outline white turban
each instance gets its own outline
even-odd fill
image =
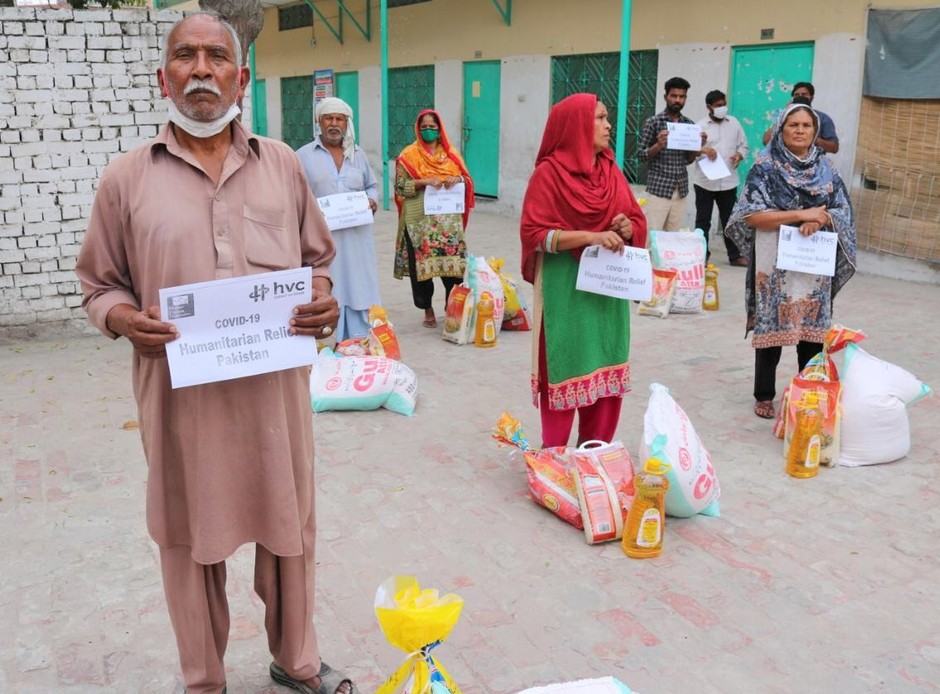
[[[345,158],[352,160],[354,155],[355,143],[355,132],[353,122],[353,112],[349,105],[344,101],[335,97],[327,97],[317,102],[315,114],[319,129],[319,121],[322,116],[330,114],[338,114],[347,116],[347,125],[342,145]]]

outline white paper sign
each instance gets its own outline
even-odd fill
[[[810,236],[803,236],[796,227],[781,225],[779,234],[777,260],[776,267],[783,270],[789,270],[819,275],[834,276],[836,255],[838,244],[838,235],[834,232],[826,232],[818,231]]]
[[[698,165],[705,176],[710,180],[719,180],[732,175],[722,156],[717,156],[714,160],[704,157],[698,160]]]
[[[645,249],[625,247],[622,254],[594,245],[587,248],[582,252],[576,286],[578,290],[624,299],[646,301],[652,297],[652,270],[649,252]]]
[[[454,213],[463,214],[465,210],[465,184],[461,182],[454,185],[449,189],[442,186],[438,189],[431,186],[425,187],[424,206],[425,215],[440,214],[450,214]]]
[[[700,126],[694,124],[676,123],[669,122],[667,126],[668,135],[667,140],[667,148],[671,149],[691,151],[698,151],[702,148],[701,131]]]
[[[367,194],[363,191],[357,192],[345,192],[317,198],[318,203],[325,216],[328,226],[331,231],[349,228],[373,223],[373,217]]]
[[[316,339],[311,336],[290,336],[287,330],[294,306],[312,301],[312,268],[294,269],[165,288],[159,291],[162,320],[175,324],[180,334],[179,338],[166,345],[172,388],[176,388],[249,376],[312,364],[316,359]]]

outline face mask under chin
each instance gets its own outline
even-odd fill
[[[206,138],[214,136],[223,130],[240,112],[239,108],[234,102],[221,117],[210,121],[197,121],[180,112],[173,101],[169,98],[168,102],[169,120],[184,131],[197,138]]]

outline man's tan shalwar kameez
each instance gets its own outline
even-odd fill
[[[219,692],[225,681],[222,659],[228,632],[224,560],[244,543],[257,542],[256,589],[268,607],[265,622],[274,659],[292,675],[303,680],[317,675],[320,663],[312,622],[314,549],[313,438],[307,367],[172,390],[166,357],[145,357],[133,352],[133,382],[148,469],[147,522],[150,534],[160,547],[165,589],[189,692]],[[311,265],[314,276],[329,277],[327,268],[334,255],[333,240],[294,153],[285,144],[248,134],[238,122],[232,122],[233,139],[217,188],[189,151],[182,150],[168,125],[152,141],[112,162],[103,173],[76,270],[84,290],[84,306],[92,323],[108,336],[117,337],[105,324],[109,310],[125,302],[141,309],[158,304],[159,288]]]

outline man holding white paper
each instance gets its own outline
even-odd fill
[[[377,187],[376,178],[365,153],[356,143],[352,109],[341,98],[329,97],[317,102],[316,113],[320,135],[297,151],[313,195],[321,200],[321,206],[339,202],[335,196],[352,192],[364,192],[373,214],[377,208]],[[369,223],[345,227],[331,226],[336,247],[336,256],[331,266],[331,274],[334,282],[333,293],[340,307],[340,317],[335,336],[337,341],[367,336],[369,332],[368,311],[373,304],[381,304],[372,221],[369,214]]]
[[[689,190],[687,166],[698,157],[699,152],[669,148],[669,123],[695,124],[682,114],[690,85],[688,81],[680,77],[672,77],[664,83],[666,108],[646,121],[639,141],[639,155],[641,160],[648,163],[647,196],[644,210],[649,230],[677,231],[681,227],[685,215],[686,201]]]
[[[749,148],[744,131],[737,119],[728,114],[726,95],[718,90],[711,90],[705,98],[709,116],[697,122],[705,136],[705,142],[693,172],[696,208],[696,228],[702,229],[705,235],[707,256],[710,256],[709,239],[713,210],[717,203],[720,223],[720,234],[724,241],[730,264],[734,266],[746,266],[748,262],[741,254],[734,242],[723,234],[735,203],[739,182],[738,165],[748,156]],[[712,171],[721,168],[717,174]]]
[[[196,12],[176,22],[165,36],[157,78],[163,96],[168,98],[169,121],[151,141],[111,162],[103,172],[76,268],[90,322],[110,338],[126,337],[133,347],[133,384],[147,469],[146,525],[158,547],[166,602],[176,639],[184,686],[189,693],[217,694],[226,690],[225,654],[230,620],[225,588],[226,559],[242,544],[255,544],[255,590],[265,606],[264,624],[272,657],[271,678],[298,689],[355,694],[351,681],[322,662],[313,622],[316,526],[313,470],[314,444],[308,366],[172,389],[166,349],[181,336],[170,315],[161,315],[157,293],[164,288],[310,266],[313,286],[296,301],[292,316],[281,328],[285,340],[297,335],[320,338],[332,334],[339,314],[327,268],[335,253],[332,238],[294,153],[282,143],[250,134],[237,120],[236,102],[249,82],[236,31],[213,12]],[[274,293],[257,292],[259,304]],[[233,313],[229,320],[248,319]]]

